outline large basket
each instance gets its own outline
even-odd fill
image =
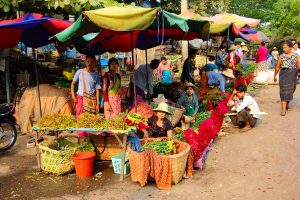
[[[171,167],[172,183],[175,184],[179,183],[181,181],[186,170],[188,157],[189,155],[190,149],[190,145],[184,142],[183,142],[176,140],[175,141],[175,142],[180,144],[180,149],[177,150],[181,151],[177,154],[173,155],[161,155],[163,156],[167,156],[171,158]],[[160,140],[167,139],[165,138],[149,138],[141,140],[141,143],[144,144],[155,141]],[[138,165],[139,162],[134,162],[132,163],[136,163],[137,166],[131,166],[133,169],[137,167],[143,167]]]
[[[62,175],[68,173],[69,173],[74,170],[74,164],[72,159],[72,155],[75,150],[74,148],[74,151],[66,151],[60,150],[60,151],[49,148],[53,143],[49,142],[43,142],[39,144],[38,145],[40,155],[41,167],[41,168],[44,172],[49,173],[56,175]]]
[[[102,136],[92,136],[92,138],[96,148],[98,149],[98,152],[100,152],[97,158],[101,160],[111,160],[111,156],[112,157],[122,152],[122,148],[119,143],[117,139],[113,136],[107,136],[106,138]]]

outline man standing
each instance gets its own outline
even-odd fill
[[[197,52],[197,50],[193,49],[189,51],[189,55],[187,59],[185,61],[183,65],[182,75],[181,78],[181,82],[185,84],[189,83],[193,83],[195,82],[194,79],[195,61],[194,60],[196,56]]]
[[[140,102],[145,101],[145,90],[151,96],[153,93],[153,87],[152,83],[153,79],[153,70],[155,70],[159,65],[159,60],[155,59],[151,61],[150,65],[143,64],[141,65],[135,70],[133,76],[134,74],[136,85],[136,100],[137,106]],[[135,106],[134,97],[134,84],[132,79],[130,83],[130,84],[128,105],[130,109],[134,107]]]

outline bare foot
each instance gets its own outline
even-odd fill
[[[247,126],[239,130],[241,132],[246,132],[252,129],[251,127],[247,127]]]

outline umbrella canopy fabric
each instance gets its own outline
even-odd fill
[[[49,37],[51,37],[57,33],[65,29],[71,25],[71,22],[60,19],[45,17],[43,15],[34,13],[28,13],[17,19],[0,21],[0,48],[11,48],[15,46],[20,42],[24,43],[26,46],[35,48],[49,44],[55,40],[49,40]]]
[[[79,52],[83,53],[100,54],[104,52],[129,52],[134,48],[145,49],[157,46],[169,39],[184,40],[191,40],[197,38],[207,39],[209,32],[209,22],[205,20],[199,20],[187,19],[163,10],[159,8],[122,7],[108,7],[106,8],[89,11],[85,11],[76,21],[73,25],[60,33],[56,34],[59,46],[74,45]]]
[[[259,43],[260,42],[266,42],[266,43],[270,42],[270,40],[263,32],[250,29],[251,28],[243,28],[239,29],[233,24],[231,33],[232,32],[233,33],[231,36],[233,39],[234,37],[236,41],[237,39],[241,40],[245,40],[249,42]]]
[[[210,34],[215,34],[224,32],[229,28],[231,24],[235,24],[236,27],[241,28],[245,27],[246,26],[250,27],[254,27],[258,25],[260,22],[260,20],[251,18],[248,18],[234,14],[226,13],[222,14],[218,14],[214,16],[210,17],[204,17],[200,15],[189,10],[188,10],[183,13],[179,16],[188,17],[186,18],[196,19],[207,20],[211,22],[210,30]]]

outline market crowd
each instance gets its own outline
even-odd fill
[[[244,81],[242,71],[247,69],[251,55],[248,46],[243,42],[237,42],[229,44],[225,43],[220,46],[215,55],[209,56],[205,65],[200,67],[196,65],[195,60],[199,50],[191,49],[189,52],[188,57],[183,64],[180,78],[176,78],[171,62],[164,56],[160,60],[154,59],[148,64],[143,64],[137,67],[134,71],[128,88],[126,97],[127,103],[126,107],[127,111],[133,109],[141,103],[153,97],[154,89],[153,84],[155,76],[162,87],[177,83],[181,89],[179,97],[172,102],[162,96],[156,103],[156,107],[153,111],[153,116],[148,119],[149,130],[143,130],[144,137],[159,137],[163,136],[172,137],[174,125],[168,116],[173,114],[170,111],[170,107],[179,108],[183,110],[183,115],[187,121],[182,120],[181,123],[193,123],[195,116],[199,111],[199,103],[210,94],[212,90],[225,94],[228,87],[232,94],[227,105],[232,107],[230,117],[234,126],[238,127],[242,132],[247,131],[254,127],[260,118],[260,112],[259,107],[254,98],[248,93],[247,86],[252,83]],[[76,118],[84,112],[88,112],[96,114],[103,108],[104,115],[106,119],[110,119],[120,116],[122,109],[122,100],[121,96],[122,90],[122,77],[119,73],[119,63],[118,59],[114,58],[109,59],[108,66],[108,72],[101,74],[97,68],[97,61],[94,55],[87,55],[85,61],[86,67],[77,71],[72,82],[71,92],[74,102],[76,102]],[[282,105],[281,116],[286,115],[286,110],[289,109],[289,103],[293,98],[293,94],[296,88],[298,70],[300,66],[300,52],[297,42],[286,41],[283,45],[283,52],[281,55],[275,46],[270,52],[266,46],[266,42],[262,42],[255,55],[255,69],[254,76],[269,69],[274,69],[274,81],[277,81],[277,74],[279,73],[280,96]],[[78,83],[78,89],[75,94],[75,84]]]

